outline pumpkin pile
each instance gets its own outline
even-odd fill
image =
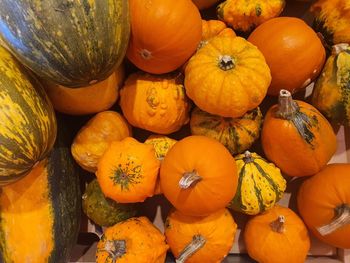
[[[226,257],[237,240],[237,217],[242,213],[248,220],[241,234],[250,257],[261,263],[304,262],[311,247],[310,234],[333,247],[350,248],[350,164],[329,164],[338,147],[334,126],[350,127],[350,89],[349,4],[334,0],[318,0],[309,9],[316,16],[312,27],[299,17],[279,16],[290,4],[283,0],[222,0],[127,0],[54,1],[2,0],[0,4],[0,167],[0,262],[68,262],[78,236],[81,214],[103,229],[96,251],[96,262],[163,263],[169,251],[179,263],[218,263]],[[142,211],[146,204],[156,199],[165,201],[170,208],[164,218],[164,233]],[[293,177],[305,177],[296,197],[298,211],[281,206],[279,202]],[[302,94],[311,83],[315,84],[309,100]],[[208,12],[204,9],[215,7],[217,12]]]

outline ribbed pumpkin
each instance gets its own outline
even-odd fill
[[[271,71],[272,77],[272,81],[268,91],[268,95],[278,96],[279,90],[283,88],[293,93],[304,88],[314,80],[320,73],[324,64],[326,56],[325,49],[316,33],[301,19],[294,17],[277,17],[269,20],[256,28],[250,35],[248,40],[256,46],[262,52]]]
[[[165,234],[167,243],[168,243],[173,254],[177,258],[176,263],[217,263],[222,261],[229,252],[233,244],[236,232],[237,226],[230,212],[226,209],[222,209],[206,217],[193,217],[184,215],[178,211],[175,210],[171,211],[167,217],[165,224]]]
[[[255,215],[270,209],[280,200],[286,188],[286,181],[283,177],[279,168],[272,163],[268,162],[260,156],[255,153],[251,153],[247,151],[243,154],[236,156],[236,161],[239,177],[236,195],[228,207],[233,209],[236,211],[251,215]]]
[[[201,46],[205,45],[210,39],[216,36],[232,36],[232,37],[236,36],[235,32],[230,28],[223,22],[218,20],[202,20],[202,37],[200,45]]]
[[[210,7],[214,5],[221,0],[192,0],[193,3],[197,6],[199,10],[202,10]]]
[[[232,26],[234,30],[243,31],[249,31],[253,29],[257,26],[263,23],[272,18],[279,16],[283,10],[285,5],[285,0],[271,0],[267,1],[263,0],[252,0],[248,1],[244,0],[226,0],[217,7],[217,11],[219,19],[225,21],[228,25]]]
[[[15,181],[27,174],[36,163],[46,157],[54,144],[56,136],[56,121],[53,108],[45,92],[40,83],[33,78],[4,48],[0,47],[0,152],[0,185],[4,185]]]
[[[349,44],[340,44],[333,46],[333,53],[328,59],[320,77],[317,80],[314,87],[312,100],[312,104],[323,113],[327,117],[333,121],[350,126],[350,50]]]
[[[285,174],[292,176],[309,176],[313,175],[322,169],[328,162],[336,151],[337,146],[336,137],[332,127],[324,116],[315,108],[306,102],[293,100],[290,92],[286,90],[281,90],[278,104],[271,107],[266,114],[261,135],[261,141],[264,152],[267,158],[277,165]]]
[[[350,191],[349,187],[350,183],[350,164],[338,163],[340,164],[329,164],[314,176],[303,182],[298,193],[297,199],[298,203],[298,209],[304,221],[314,235],[324,242],[335,247],[350,249]]]
[[[128,59],[140,69],[147,72],[157,74],[167,73],[176,69],[186,62],[195,51],[201,39],[201,16],[196,6],[189,0],[179,0],[174,2],[173,0],[154,0],[150,1],[138,0],[130,0],[131,24],[131,37],[127,54]]]
[[[172,73],[159,76],[141,72],[137,72],[129,76],[126,81],[124,86],[121,91],[120,105],[125,117],[131,125],[160,134],[168,134],[178,130],[189,121],[189,112],[190,105],[185,93],[183,85],[183,77],[181,73]]]
[[[1,23],[0,36],[16,57],[39,76],[64,86],[75,87],[87,86],[107,78],[112,72],[115,66],[119,65],[124,57],[128,43],[130,31],[128,1],[120,0],[59,1],[55,0],[36,1],[28,0],[15,1],[10,0],[1,0],[0,5],[0,19]]]
[[[210,137],[219,141],[233,154],[241,153],[250,148],[255,141],[260,137],[260,130],[263,119],[260,109],[258,108],[248,112],[239,118],[226,118],[219,116],[210,114],[203,111],[197,107],[192,111],[190,123],[191,133],[194,135],[202,135]]]
[[[261,52],[253,45],[241,37],[236,37],[216,36],[209,41],[208,44],[199,49],[194,56],[190,59],[185,71],[185,86],[187,94],[199,108],[209,113],[226,117],[242,117],[246,112],[255,108],[261,103],[265,96],[271,81],[270,71]]]

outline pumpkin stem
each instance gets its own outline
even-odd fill
[[[349,48],[349,44],[347,43],[339,43],[341,44],[337,44],[332,47],[332,54],[335,55],[339,54],[339,53],[344,51]]]
[[[180,188],[183,189],[187,189],[193,186],[201,180],[202,180],[202,177],[199,176],[197,172],[197,171],[193,170],[195,171],[189,172],[184,173],[183,177],[180,179],[179,184]]]
[[[186,262],[187,259],[204,246],[206,242],[206,239],[201,235],[197,235],[193,236],[192,242],[185,247],[180,254],[178,258],[177,260],[176,258],[176,263],[182,263]]]
[[[116,262],[117,259],[122,257],[125,253],[126,255],[126,241],[124,240],[107,240],[105,244],[105,250],[109,255],[112,259],[112,262]]]
[[[335,210],[335,217],[330,223],[317,228],[317,231],[323,236],[327,235],[332,233],[338,229],[346,225],[350,224],[350,206],[346,204],[342,204],[344,205],[338,206]]]
[[[288,119],[299,110],[299,107],[295,101],[293,101],[291,93],[287,90],[281,89],[279,94],[278,103],[278,109],[276,113],[277,117],[284,119]]]
[[[235,64],[233,58],[229,55],[222,55],[224,56],[219,56],[219,65],[220,69],[224,70],[225,71],[229,70],[234,68]]]
[[[252,156],[251,152],[249,152],[248,150],[244,152],[244,155],[243,160],[245,163],[249,163],[254,162],[254,158]]]
[[[270,223],[270,226],[273,231],[279,233],[284,233],[285,229],[285,217],[282,215],[280,215],[276,220]]]

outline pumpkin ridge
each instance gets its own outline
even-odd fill
[[[295,113],[293,117],[289,120],[293,123],[294,126],[297,130],[299,134],[303,139],[306,142],[310,145],[313,150],[315,146],[314,147],[313,141],[315,138],[315,136],[311,130],[312,127],[317,127],[318,121],[316,116],[314,114],[310,120],[309,116],[299,110],[299,111]]]
[[[243,182],[243,178],[245,175],[245,168],[246,164],[245,162],[241,170],[240,168],[239,178],[237,186],[237,189],[239,189],[239,191],[237,191],[237,197],[235,196],[233,200],[230,202],[238,202],[235,200],[240,200],[239,202],[240,206],[244,211],[247,207],[243,205],[243,201],[241,191],[242,184]]]
[[[265,208],[263,204],[263,198],[261,194],[261,189],[259,189],[255,180],[253,180],[254,184],[254,188],[256,195],[256,196],[258,200],[259,210],[261,211],[265,211]]]

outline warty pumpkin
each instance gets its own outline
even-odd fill
[[[90,172],[96,172],[98,162],[108,147],[111,142],[121,140],[132,135],[132,131],[130,126],[126,121],[122,115],[117,112],[111,111],[103,111],[94,116],[82,127],[80,129],[76,135],[71,146],[71,152],[76,162],[84,169]]]
[[[228,207],[236,211],[251,215],[255,215],[270,209],[281,199],[286,188],[286,181],[283,177],[279,168],[272,163],[267,162],[266,160],[257,154],[248,151],[235,157],[239,176],[237,190],[236,194],[232,201]]]
[[[190,104],[185,94],[183,83],[183,77],[181,73],[173,73],[161,75],[153,75],[142,72],[138,72],[130,75],[127,79],[124,86],[121,90],[120,95],[120,105],[125,117],[131,125],[140,128],[160,134],[168,134],[178,130],[189,121],[189,114]]]
[[[172,0],[154,0],[150,1],[138,0],[130,0],[131,24],[131,37],[127,54],[128,59],[140,69],[147,72],[155,74],[161,74],[170,72],[178,68],[188,60],[195,51],[201,39],[202,30],[201,17],[197,8],[190,0],[179,0],[175,2]]]
[[[277,96],[281,88],[285,89],[293,93],[304,88],[314,80],[320,73],[324,64],[326,56],[325,49],[316,33],[301,19],[294,17],[277,17],[269,20],[256,28],[247,39],[258,48],[262,52],[271,71],[272,77],[272,81],[268,91],[269,95]]]
[[[251,0],[247,1],[243,0],[226,0],[217,7],[218,18],[226,23],[231,26],[234,30],[246,32],[250,31],[259,25],[263,23],[272,18],[279,16],[283,10],[285,5],[285,0],[271,0],[267,1],[263,0]]]
[[[6,185],[19,179],[27,174],[37,162],[45,158],[51,150],[55,142],[57,127],[54,110],[41,84],[6,50],[0,46],[0,152],[0,185]]]
[[[324,242],[332,246],[346,249],[350,249],[350,191],[349,187],[350,183],[350,164],[340,163],[328,165],[314,176],[303,182],[299,190],[297,198],[298,209],[304,221],[315,236]]]
[[[274,208],[254,217],[248,221],[245,227],[243,235],[247,251],[250,257],[261,263],[280,263],[284,262],[297,263],[304,263],[310,248],[310,240],[307,229],[303,222],[291,209],[276,205]]]
[[[268,159],[274,163],[285,173],[290,176],[309,176],[313,175],[322,169],[328,162],[336,151],[337,146],[336,137],[332,128],[327,120],[318,110],[308,103],[301,101],[293,100],[290,92],[286,90],[281,90],[278,103],[270,108],[267,113],[264,121],[261,136],[261,141],[264,153]]]
[[[260,129],[263,121],[263,117],[259,108],[260,107],[248,112],[241,117],[237,118],[225,118],[217,115],[213,115],[203,111],[196,107],[191,114],[190,125],[191,133],[194,135],[202,135],[210,137],[219,141],[233,154],[241,153],[250,148],[255,141],[260,137]]]
[[[234,158],[232,157],[230,153],[222,144],[215,140],[204,136],[189,136],[177,142],[169,151],[162,162],[160,173],[160,180],[161,188],[165,197],[170,201],[175,208],[186,215],[197,216],[204,216],[226,207],[235,195],[237,186],[237,170]]]
[[[333,51],[330,57],[328,58],[320,76],[317,80],[313,89],[312,104],[326,116],[333,121],[349,126],[350,126],[350,53],[350,48],[349,44],[343,44],[345,43],[333,46]]]
[[[173,254],[176,258],[176,263],[217,263],[222,261],[229,252],[233,244],[237,228],[237,226],[230,212],[226,209],[221,209],[205,217],[197,217],[187,216],[176,210],[172,210],[167,217],[165,224],[165,232],[166,240]]]
[[[165,236],[145,217],[134,217],[106,229],[97,245],[96,258],[96,263],[129,263],[133,262],[142,263],[164,263],[168,246],[165,242]]]
[[[192,0],[192,1],[198,8],[200,10],[206,9],[214,5],[220,1],[221,0]]]
[[[186,93],[191,100],[201,109],[209,113],[226,117],[242,117],[246,112],[255,108],[261,103],[265,96],[271,81],[270,71],[261,52],[253,45],[241,37],[215,36],[206,45],[199,49],[196,53],[189,61],[185,70],[185,85]]]
[[[155,187],[160,165],[160,161],[156,158],[153,146],[144,144],[131,137],[128,137],[120,141],[112,141],[98,163],[96,174],[99,184],[105,196],[119,203],[128,203],[143,202],[146,198],[154,195]]]
[[[15,56],[25,65],[42,78],[64,86],[75,87],[87,86],[107,78],[122,61],[126,52],[130,33],[129,10],[128,1],[120,0],[59,1],[53,0],[38,1],[26,0],[18,1],[4,0],[0,2],[0,37]]]

